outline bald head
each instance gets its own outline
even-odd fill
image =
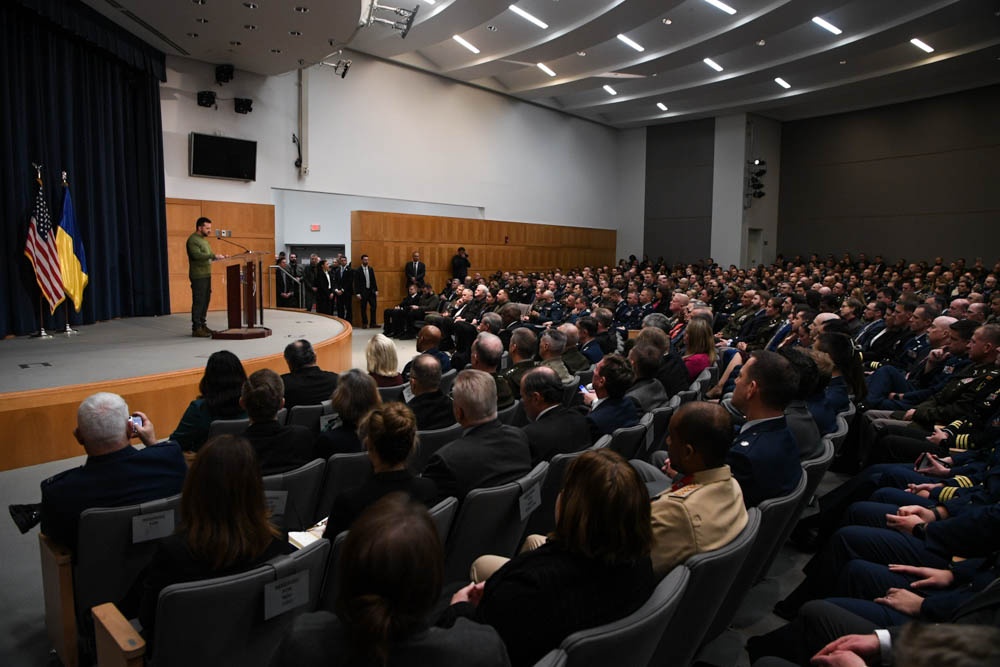
[[[418,351],[422,352],[434,348],[438,347],[442,338],[442,332],[437,326],[431,325],[426,325],[419,330],[416,346]]]
[[[503,351],[503,347],[502,342],[499,337],[494,334],[487,332],[480,332],[472,344],[470,361],[473,368],[494,374],[498,368]]]

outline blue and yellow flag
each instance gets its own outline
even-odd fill
[[[77,312],[81,310],[84,289],[88,283],[88,272],[84,248],[80,233],[77,227],[68,186],[64,186],[64,199],[61,218],[56,237],[56,241],[63,283],[66,295],[71,299]]]

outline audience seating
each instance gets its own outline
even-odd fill
[[[618,667],[647,667],[661,635],[677,611],[688,584],[690,572],[684,565],[675,568],[657,585],[649,599],[638,610],[618,621],[573,633],[564,639],[559,646],[544,657],[534,666],[564,664],[568,667],[590,667],[596,665],[614,665]]]
[[[684,564],[690,571],[690,578],[679,607],[685,612],[674,616],[665,629],[650,664],[684,667],[690,664],[719,606],[732,586],[741,562],[745,559],[754,543],[760,523],[760,510],[752,507],[748,512],[748,521],[746,526],[734,540],[722,548],[692,556]]]
[[[567,407],[572,407],[577,401],[577,396],[579,392],[579,387],[581,383],[579,375],[574,375],[572,379],[568,382],[563,384],[563,388],[564,392],[563,397],[563,405]]]
[[[579,380],[579,384],[586,386],[590,385],[592,383],[594,372],[596,365],[592,365],[589,369],[578,372]]]
[[[706,367],[695,379],[692,383],[690,389],[697,392],[697,400],[700,400],[704,398],[706,392],[713,386],[712,375],[710,368]]]
[[[326,412],[326,407],[322,404],[314,405],[297,405],[289,410],[287,418],[287,425],[298,425],[305,426],[311,429],[314,433],[318,435],[320,431],[320,419]]]
[[[666,448],[665,440],[670,420],[674,411],[674,406],[669,405],[657,408],[643,416],[643,422],[647,427],[647,435],[645,445],[638,458],[648,461],[653,451]]]
[[[489,554],[510,557],[514,555],[530,515],[532,498],[536,507],[549,466],[549,462],[541,462],[525,476],[515,481],[497,487],[472,490],[462,503],[446,548],[445,582],[468,581],[471,564],[479,556]],[[529,510],[526,515],[523,509]]]
[[[333,454],[326,462],[325,475],[313,516],[313,523],[327,517],[337,495],[343,490],[360,485],[372,475],[372,468],[366,452]]]
[[[296,614],[316,610],[330,551],[330,542],[321,539],[290,555],[281,556],[247,572],[229,576],[170,585],[161,592],[158,603],[155,636],[155,654],[147,664],[157,667],[213,667],[224,664],[251,667],[268,665]],[[99,665],[142,665],[145,642],[111,603],[94,607]],[[265,586],[301,573],[305,576],[303,604],[266,619]]]
[[[839,453],[849,433],[849,423],[841,416],[837,416],[837,429],[833,432],[824,436],[830,439],[834,447],[835,453]]]
[[[805,471],[808,478],[805,494],[803,498],[803,507],[811,504],[815,493],[824,475],[829,468],[834,457],[835,448],[830,437],[828,436],[823,438],[824,451],[818,456],[803,462],[802,466]]]
[[[546,535],[555,529],[555,501],[562,489],[566,470],[572,461],[584,451],[560,454],[555,455],[549,462],[549,468],[541,488],[541,502],[539,506],[532,514],[527,524],[525,536],[532,534]]]
[[[442,393],[448,397],[451,393],[452,387],[454,380],[457,375],[458,370],[453,368],[441,375],[441,380],[439,388]]]
[[[444,446],[461,437],[462,429],[461,425],[457,423],[451,426],[440,429],[421,431],[417,431],[417,443],[408,462],[409,468],[416,474],[422,473],[432,455]]]
[[[612,434],[607,434],[600,437],[591,447],[591,449],[601,449],[605,448],[609,446],[612,440]]]
[[[88,647],[93,637],[89,610],[94,605],[110,601],[117,603],[123,599],[151,560],[157,548],[158,538],[143,540],[133,529],[133,518],[165,512],[172,513],[160,518],[160,538],[171,534],[179,517],[180,494],[163,499],[116,508],[91,508],[81,513],[78,531],[78,543],[74,566],[72,553],[40,533],[39,538],[47,634],[63,665],[78,665],[78,635]]]
[[[215,420],[211,422],[206,440],[221,435],[242,435],[250,425],[249,417],[240,419],[224,420]]]
[[[286,425],[287,421],[288,409],[283,407],[276,413],[276,421],[281,425]]]
[[[316,459],[294,470],[263,477],[263,485],[266,492],[283,491],[287,493],[284,505],[284,511],[279,514],[272,514],[271,521],[285,532],[306,530],[316,522],[316,509],[328,462],[321,459]]]
[[[625,427],[617,429],[611,434],[611,440],[609,447],[620,454],[627,460],[635,458],[643,451],[645,445],[647,430],[646,426],[641,423],[631,427]]]
[[[703,640],[704,643],[712,640],[728,627],[748,591],[765,574],[777,553],[775,547],[780,547],[786,537],[785,528],[795,523],[802,506],[801,502],[807,486],[807,476],[803,473],[797,486],[787,495],[762,501],[757,508],[760,513],[760,525],[754,542],[746,556],[737,566],[738,572],[727,594],[719,606],[714,618]]]
[[[396,402],[404,402],[403,393],[408,385],[405,383],[397,386],[387,387],[378,387],[378,391],[381,397],[383,403]]]
[[[678,406],[690,402],[698,400],[698,394],[697,390],[688,389],[688,390],[681,391],[676,394],[676,398],[678,398]]]
[[[497,416],[500,421],[505,424],[510,425],[520,404],[520,400],[516,400],[513,404],[507,408],[498,411]]]
[[[442,544],[446,543],[458,511],[459,505],[457,498],[453,497],[447,497],[428,510],[438,531]]]

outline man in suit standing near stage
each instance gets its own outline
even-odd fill
[[[420,257],[419,252],[414,251],[412,255],[412,261],[406,264],[404,270],[408,284],[415,284],[421,287],[425,281],[426,271],[426,264],[420,261]]]
[[[334,293],[336,296],[336,303],[335,307],[337,316],[350,322],[352,318],[352,306],[351,295],[354,291],[353,272],[345,255],[341,254],[338,258],[337,264],[333,267],[332,271],[334,278]]]
[[[355,292],[360,302],[362,328],[369,328],[369,322],[368,314],[370,311],[370,324],[373,329],[378,327],[376,315],[378,288],[374,269],[369,264],[369,256],[365,253],[361,258],[361,266],[355,272]]]
[[[288,262],[283,256],[278,263],[278,268],[275,272],[276,294],[276,303],[278,307],[289,308],[297,307],[298,285],[291,275],[289,269]]]
[[[205,239],[211,235],[212,229],[212,221],[206,217],[200,217],[196,222],[196,231],[187,239],[186,248],[189,261],[189,276],[192,293],[192,336],[197,337],[211,337],[212,332],[207,326],[206,322],[207,312],[211,295],[211,262],[215,260],[224,259],[225,255],[215,254],[210,245]]]

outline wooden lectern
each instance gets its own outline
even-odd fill
[[[268,257],[269,262],[273,260],[273,253],[249,251],[230,259],[238,260],[226,267],[226,297],[228,320],[228,329],[212,333],[212,339],[237,340],[266,337],[271,335],[271,330],[263,326],[263,292],[262,287],[264,258]]]

